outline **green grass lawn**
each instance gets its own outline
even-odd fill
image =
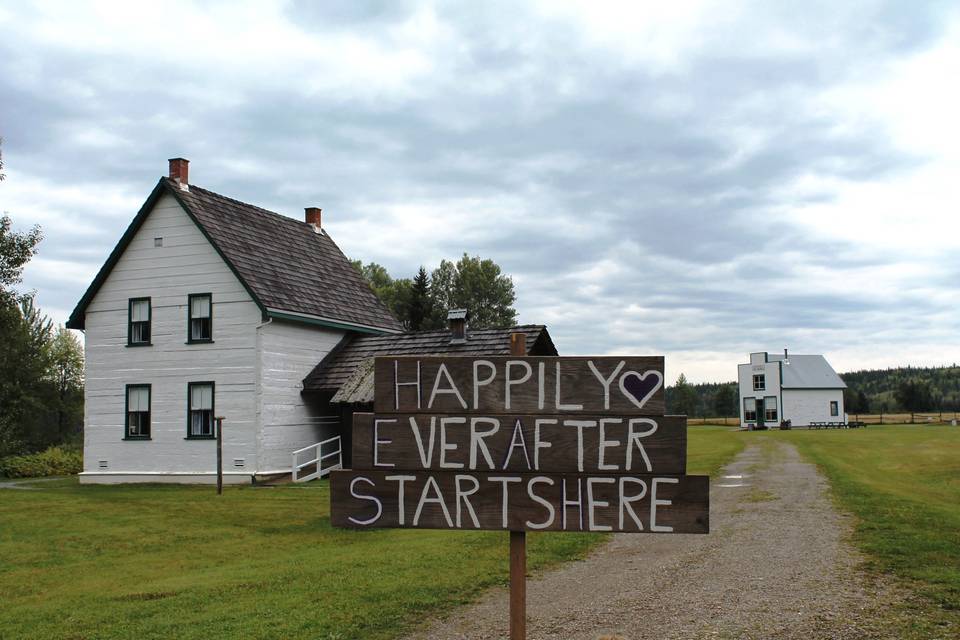
[[[785,439],[797,445],[802,454],[820,466],[830,480],[834,495],[841,506],[858,517],[853,541],[866,553],[872,568],[904,578],[955,625],[960,615],[960,428],[947,426],[900,425],[853,430],[775,431],[742,435]],[[938,613],[929,609],[920,615],[932,616],[934,620],[915,620],[918,630],[926,630],[925,622],[935,625]]]
[[[488,586],[507,582],[508,538],[506,533],[391,530],[345,531],[330,528],[328,482],[270,488],[230,487],[218,498],[212,487],[150,486],[81,486],[71,479],[36,484],[37,491],[0,490],[0,638],[262,638],[295,637],[328,639],[393,638],[428,615],[470,600]],[[532,570],[581,556],[604,537],[597,534],[528,534],[528,564]],[[743,446],[721,429],[690,428],[690,473],[711,473]]]

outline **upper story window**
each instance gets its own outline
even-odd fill
[[[150,298],[134,298],[129,300],[128,315],[128,346],[149,346],[151,343],[151,316],[152,314]]]
[[[125,439],[149,439],[151,435],[151,385],[126,385],[126,424]]]
[[[203,342],[212,342],[212,295],[208,293],[206,294],[190,294],[188,297],[188,343]]]
[[[194,382],[188,384],[188,438],[211,438],[215,436],[214,427],[214,382]]]
[[[753,391],[760,391],[765,390],[765,374],[754,374],[753,377]]]

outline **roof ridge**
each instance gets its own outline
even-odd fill
[[[263,213],[280,219],[287,222],[291,222],[299,224],[307,224],[293,217],[269,210],[261,206],[242,201],[193,184],[189,184],[188,189],[195,189],[209,195],[229,202],[238,204],[255,210],[259,213]],[[179,186],[169,178],[163,177],[174,186]],[[189,190],[185,193],[191,193]]]

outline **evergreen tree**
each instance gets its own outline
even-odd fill
[[[417,331],[424,329],[429,321],[432,313],[432,301],[430,295],[430,280],[425,268],[421,265],[417,274],[414,278],[411,289],[408,310],[408,330]]]
[[[738,413],[737,403],[738,397],[736,386],[732,384],[722,384],[718,386],[713,399],[713,410],[716,417],[731,417]]]
[[[691,416],[695,415],[698,399],[696,390],[688,383],[685,375],[681,372],[672,390],[672,396],[670,405],[672,413],[683,415]]]

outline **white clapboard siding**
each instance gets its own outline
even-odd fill
[[[329,410],[307,404],[301,396],[303,378],[336,346],[343,336],[343,332],[309,325],[295,324],[275,320],[261,327],[259,340],[260,362],[260,435],[258,459],[261,471],[290,470],[292,452],[338,433],[336,426],[322,424],[324,415],[330,414]]]
[[[783,414],[790,419],[795,426],[808,425],[812,422],[837,422],[844,421],[843,393],[841,389],[783,389]],[[830,401],[838,402],[838,415],[830,415]]]
[[[253,475],[257,469],[257,327],[262,320],[258,307],[203,235],[172,197],[166,194],[159,200],[87,308],[85,323],[86,371],[85,442],[84,469],[88,474],[102,472],[99,461],[106,461],[108,473],[200,474],[215,471],[215,441],[187,439],[187,381],[215,381],[215,413],[224,416],[224,460],[244,459],[243,471]],[[152,384],[150,441],[123,441],[125,384]],[[187,344],[187,306],[190,293],[212,293],[213,305],[213,344]],[[152,343],[151,347],[127,347],[127,304],[130,297],[152,297]],[[154,237],[163,237],[163,247],[154,247]]]

